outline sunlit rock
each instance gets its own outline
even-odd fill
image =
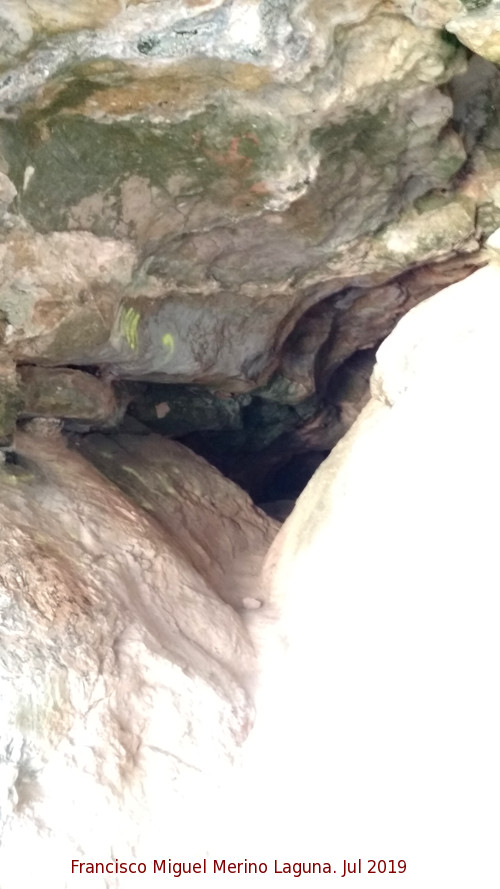
[[[51,889],[73,888],[67,862],[137,856],[202,858],[222,836],[233,854],[250,855],[249,836],[272,857],[307,842],[321,790],[339,813],[338,834],[371,822],[373,845],[385,825],[375,803],[427,792],[430,741],[422,730],[428,712],[415,691],[421,678],[438,728],[443,720],[429,675],[441,677],[436,640],[450,639],[450,684],[463,679],[465,707],[477,719],[459,652],[470,589],[487,612],[488,555],[495,545],[477,490],[488,490],[488,509],[498,501],[493,420],[497,269],[486,267],[485,241],[500,224],[498,0],[141,0],[3,0],[0,10],[0,464],[0,795],[1,889],[40,886],[40,873],[49,874]],[[253,722],[255,697],[259,706],[261,757],[240,786],[226,770],[238,759]],[[341,764],[359,754],[360,812]],[[269,554],[264,581],[259,570],[278,528],[238,485],[281,520],[291,513]],[[366,755],[364,719],[376,726],[381,707],[392,732],[375,736]],[[290,643],[285,686],[272,670],[280,660],[281,635]],[[444,757],[443,782],[453,797],[448,761],[440,733],[431,748]],[[335,449],[293,509],[294,500],[333,445]],[[92,879],[94,888],[112,889],[115,878]],[[425,299],[455,281],[463,282],[427,303]],[[410,782],[388,782],[396,767]],[[430,816],[431,840],[443,830]],[[467,885],[489,884],[474,873]],[[336,825],[324,822],[325,843]]]
[[[407,267],[469,249],[459,208],[441,221],[447,235],[431,240],[434,221],[413,218],[410,208],[421,195],[447,186],[467,158],[460,138],[448,125],[454,109],[441,87],[465,67],[465,51],[444,36],[428,3],[416,18],[403,2],[384,12],[373,1],[320,4],[311,0],[298,5],[248,2],[90,3],[38,0],[30,6],[11,0],[4,9],[4,68],[0,81],[0,165],[10,184],[5,197],[16,220],[9,222],[23,242],[8,240],[3,249],[15,260],[5,264],[0,309],[12,317],[5,344],[18,361],[110,365],[119,376],[180,383],[193,382],[241,392],[264,385],[276,368],[276,354],[300,313],[328,289],[339,290],[362,272],[392,276]],[[372,235],[399,225],[402,237],[384,249]],[[63,299],[56,269],[49,271],[54,250],[62,253],[66,279]],[[104,259],[108,269],[97,287],[95,273]],[[12,292],[22,294],[17,314],[11,308]],[[30,269],[29,251],[35,251],[37,271]],[[73,249],[81,254],[81,267],[70,254]]]
[[[273,599],[282,612],[277,632],[287,644],[279,672],[273,659],[268,663],[268,681],[277,683],[269,700],[263,683],[263,745],[276,744],[269,776],[285,810],[296,801],[282,834],[300,836],[301,848],[316,848],[318,834],[326,837],[320,817],[309,818],[319,795],[329,801],[327,831],[341,843],[403,842],[415,857],[414,883],[421,883],[430,867],[437,882],[458,881],[477,873],[477,859],[467,854],[456,863],[442,853],[460,843],[481,847],[485,826],[484,808],[492,787],[497,791],[498,720],[492,704],[498,676],[496,526],[500,488],[497,453],[500,445],[500,423],[491,405],[496,403],[500,268],[491,264],[412,309],[378,350],[371,399],[350,430],[313,477],[275,541],[268,560]],[[287,776],[305,748],[314,753],[287,797]],[[480,864],[481,879],[487,881],[491,857]],[[407,816],[412,819],[412,836],[407,831]]]
[[[254,507],[248,495],[226,479],[212,466],[180,444],[151,435],[92,436],[81,439],[80,449],[91,461],[133,501],[157,521],[197,570],[210,588],[225,601],[240,610],[245,608],[244,601],[259,594],[259,576],[263,560],[276,530],[274,523]]]
[[[7,888],[28,884],[39,871],[61,886],[69,886],[72,858],[112,859],[128,855],[159,856],[168,833],[169,848],[189,855],[206,853],[204,823],[224,772],[237,759],[254,717],[249,690],[255,670],[255,652],[241,616],[217,595],[222,592],[243,610],[262,607],[264,596],[255,592],[262,556],[273,536],[275,524],[253,508],[248,498],[178,444],[158,449],[156,460],[149,442],[150,466],[139,466],[149,455],[127,443],[119,469],[116,444],[110,443],[117,481],[133,495],[126,496],[61,439],[36,430],[16,437],[16,461],[0,468],[2,540],[0,556],[0,599],[2,635],[0,732],[2,879]],[[160,468],[172,478],[159,491]],[[30,847],[31,855],[19,857],[19,849]],[[91,448],[98,456],[98,441]]]
[[[461,42],[474,52],[494,63],[500,63],[500,3],[496,0],[463,0],[463,12],[446,23],[446,28],[452,33],[456,35]]]

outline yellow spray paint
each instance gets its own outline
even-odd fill
[[[165,333],[162,337],[162,344],[167,353],[168,357],[170,357],[174,354],[175,346],[173,335],[170,333]]]
[[[138,326],[140,319],[140,313],[132,307],[130,307],[122,311],[120,322],[120,328],[130,348],[135,351],[138,347]]]

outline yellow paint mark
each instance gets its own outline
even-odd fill
[[[168,354],[168,358],[172,356],[175,349],[175,345],[173,335],[170,333],[165,333],[162,337],[162,344]]]
[[[130,348],[135,351],[138,347],[138,326],[140,319],[140,313],[132,307],[123,310],[120,321],[120,328]]]

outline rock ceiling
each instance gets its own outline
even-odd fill
[[[260,453],[266,472],[276,465],[276,450],[288,455],[308,449],[326,451],[340,438],[368,392],[347,393],[339,369],[361,350],[368,357],[408,307],[482,264],[481,244],[500,222],[499,28],[497,2],[449,0],[334,0],[190,0],[170,2],[11,0],[0,10],[0,436],[9,447],[16,421],[37,416],[58,417],[76,431],[116,428],[123,419],[181,438],[234,474],[235,454]],[[251,478],[241,479],[256,496],[267,494]]]

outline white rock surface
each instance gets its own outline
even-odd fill
[[[398,857],[411,859],[411,870],[400,883],[406,887],[488,885],[496,868],[495,835],[499,827],[495,801],[500,790],[498,759],[500,724],[496,702],[500,669],[497,543],[500,494],[500,424],[497,413],[500,269],[491,265],[409,311],[380,349],[372,383],[373,397],[352,428],[313,477],[275,541],[268,560],[275,600],[281,601],[281,633],[288,647],[267,718],[275,718],[272,732],[264,719],[262,746],[276,745],[270,771],[285,809],[294,807],[287,824],[301,849],[342,848],[341,857]],[[355,885],[371,885],[367,875]]]
[[[497,64],[500,62],[500,0],[492,0],[492,2],[484,4],[476,3],[475,8],[473,3],[464,4],[469,9],[463,9],[461,13],[446,24],[447,29],[456,35],[461,42],[479,55]]]
[[[71,859],[96,861],[147,860],[172,855],[194,859],[207,854],[219,819],[228,813],[212,811],[253,721],[253,707],[247,690],[256,667],[254,651],[241,617],[212,591],[170,534],[58,438],[37,435],[36,431],[17,435],[17,464],[7,463],[0,469],[1,526],[0,557],[0,878],[2,889],[18,889],[32,885],[62,889],[89,883],[71,876]],[[124,885],[117,877],[94,876],[89,884],[102,888]],[[219,476],[219,496],[224,498],[223,477]]]

